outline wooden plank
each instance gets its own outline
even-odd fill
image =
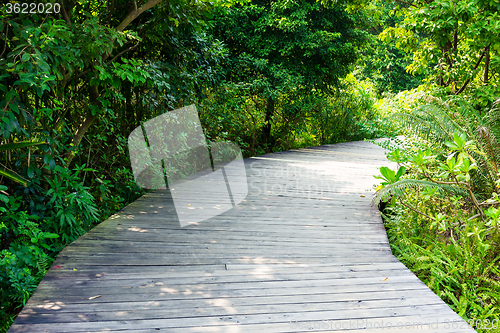
[[[326,319],[332,321],[348,318],[352,320],[357,320],[381,318],[390,318],[394,316],[399,316],[412,315],[417,308],[414,306],[384,308],[380,309],[372,309],[368,311],[364,309],[345,310],[335,311],[330,310],[324,311],[309,311],[278,313],[230,315],[209,317],[195,316],[188,318],[157,319],[141,320],[128,320],[125,315],[122,320],[75,322],[63,323],[59,322],[53,323],[33,324],[28,326],[38,326],[42,329],[48,329],[52,332],[66,332],[70,330],[73,332],[84,332],[88,330],[103,329],[121,329],[128,330],[145,329],[153,327],[163,329],[167,329],[184,327],[217,326],[224,322],[236,324],[245,325],[264,323],[281,323],[282,329],[291,323],[289,322],[306,321],[320,321]],[[433,305],[422,304],[418,309],[421,314],[435,319],[437,313],[441,318],[450,314],[448,310],[452,311],[444,304]]]
[[[324,303],[325,299],[324,294],[311,294],[307,295],[291,295],[271,296],[247,297],[191,299],[177,299],[150,301],[116,302],[107,302],[105,312],[115,311],[148,310],[162,309],[170,311],[180,309],[186,310],[192,308],[202,309],[232,307],[230,308],[248,307],[253,306],[253,310],[257,309],[254,305],[272,305],[289,304]],[[415,295],[415,290],[403,292],[399,297],[395,297],[391,292],[374,292],[373,294],[363,293],[346,293],[334,295],[328,299],[328,303],[334,303],[337,308],[350,308],[360,307],[369,308],[390,307],[396,302],[401,306],[408,306],[420,302],[429,302],[429,299],[420,297]],[[36,306],[37,313],[46,314],[71,313],[85,313],[96,312],[96,303],[67,303],[59,301],[60,302],[47,302]],[[22,317],[26,319],[29,318],[29,312]],[[439,303],[438,299],[434,299],[435,304]]]
[[[236,304],[222,303],[217,307],[217,301],[204,306],[202,302],[189,306],[180,302],[176,302],[170,306],[154,307],[148,307],[142,310],[136,307],[118,310],[97,311],[90,307],[86,309],[76,309],[72,312],[37,311],[37,319],[30,316],[29,311],[19,316],[18,324],[53,323],[64,323],[96,321],[102,322],[122,319],[133,320],[149,320],[158,318],[169,319],[188,318],[202,316],[208,317],[223,316],[231,312],[240,316],[246,316],[262,314],[271,315],[278,315],[282,313],[290,314],[293,310],[298,312],[327,311],[353,311],[370,311],[391,308],[395,309],[412,306],[416,302],[424,306],[442,305],[439,299],[430,300],[425,297],[398,299],[398,307],[394,306],[394,300],[335,302],[305,302],[299,298],[290,303],[283,302],[276,299],[275,303],[267,304],[259,302],[247,305],[238,304],[238,310],[235,309]]]
[[[93,288],[97,289],[102,288],[105,293],[113,293],[113,288],[126,288],[139,290],[144,289],[154,292],[160,290],[166,286],[186,289],[197,288],[201,290],[196,284],[207,284],[206,288],[212,290],[221,290],[226,288],[239,289],[237,288],[245,289],[258,288],[262,289],[277,288],[286,288],[297,287],[306,285],[325,286],[333,286],[337,287],[364,284],[377,284],[381,281],[388,283],[394,283],[417,282],[416,277],[412,274],[405,271],[374,271],[371,278],[360,278],[358,274],[320,274],[316,273],[312,274],[304,274],[297,276],[284,275],[262,276],[262,275],[250,277],[246,275],[235,275],[214,277],[210,276],[189,278],[185,277],[174,278],[170,277],[164,278],[154,278],[109,280],[77,281],[70,279],[56,281],[52,280],[45,281],[39,285],[41,291],[43,288],[57,288],[59,291],[65,289],[72,293],[79,293],[78,288],[90,289]]]

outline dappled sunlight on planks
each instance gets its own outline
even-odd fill
[[[296,264],[296,262],[291,260],[278,260],[273,258],[257,257],[244,257],[236,259],[240,262],[244,263],[261,264]]]
[[[141,227],[131,227],[126,230],[130,231],[143,233],[144,232],[148,232],[148,230],[140,228]]]
[[[214,306],[223,308],[228,314],[235,314],[239,312],[235,309],[235,308],[231,306],[230,300],[226,298],[217,298],[219,299],[214,299],[209,301],[205,301],[206,304],[212,305]]]
[[[65,303],[60,301],[51,302],[47,300],[45,304],[37,305],[36,308],[48,310],[59,310],[65,306]],[[28,310],[32,310],[34,309],[30,309]]]

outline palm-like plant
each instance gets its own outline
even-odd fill
[[[484,199],[488,198],[494,190],[498,190],[495,183],[500,167],[500,145],[499,141],[500,135],[500,100],[483,114],[474,108],[463,97],[455,96],[447,100],[431,97],[431,103],[417,108],[408,112],[394,114],[392,118],[405,128],[408,134],[416,135],[445,149],[447,141],[454,142],[454,134],[463,138],[464,142],[474,146],[469,156],[470,160],[476,163],[477,168],[471,175],[471,180],[474,191],[479,198]],[[464,150],[468,147],[455,147]]]

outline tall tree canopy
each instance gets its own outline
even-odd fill
[[[110,140],[117,140],[116,132],[125,135],[138,125],[145,115],[157,113],[160,107],[172,108],[190,101],[201,91],[199,84],[208,82],[215,77],[211,67],[216,65],[222,51],[220,44],[212,40],[203,32],[204,20],[209,8],[206,3],[188,0],[176,0],[172,1],[152,0],[135,1],[121,0],[98,1],[94,0],[70,0],[61,2],[60,11],[51,13],[27,14],[1,6],[0,89],[2,96],[0,103],[4,120],[0,124],[1,140],[5,143],[17,141],[46,141],[50,146],[33,147],[53,171],[55,157],[62,165],[70,165],[89,129],[94,126],[94,133],[116,133]],[[20,180],[20,174],[33,176],[33,169],[44,164],[38,159],[27,163],[26,168],[31,167],[30,171],[18,165],[14,168],[11,158],[1,169],[2,173],[12,179]]]
[[[223,65],[225,69],[227,81],[241,86],[251,93],[266,100],[265,124],[262,130],[263,140],[270,140],[272,117],[281,96],[289,95],[310,96],[313,92],[332,92],[339,84],[339,80],[349,74],[350,66],[355,62],[359,45],[364,41],[365,33],[356,27],[356,16],[346,12],[344,6],[326,6],[314,0],[287,1],[255,0],[249,3],[237,5],[228,9],[220,9],[216,14],[213,21],[213,34],[227,45],[229,55]]]
[[[432,1],[400,1],[404,6],[396,11],[403,15],[405,19],[393,27],[386,29],[381,36],[384,39],[395,39],[398,46],[408,52],[413,52],[413,62],[407,69],[411,72],[421,72],[427,74],[428,78],[440,86],[444,87],[452,94],[460,94],[467,90],[479,98],[479,104],[486,105],[497,98],[500,88],[496,83],[500,74],[500,5],[498,1],[482,0],[436,0]]]

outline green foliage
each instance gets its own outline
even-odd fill
[[[359,15],[346,13],[343,6],[324,7],[320,2],[309,0],[297,2],[259,0],[225,9],[218,9],[211,23],[213,35],[224,42],[228,49],[228,56],[222,64],[225,74],[225,84],[221,89],[237,90],[237,95],[244,95],[243,100],[251,106],[245,108],[252,119],[252,142],[257,141],[268,151],[277,145],[289,147],[294,137],[278,137],[281,133],[301,132],[304,128],[305,119],[309,115],[305,112],[312,107],[318,108],[318,104],[340,84],[340,80],[349,73],[349,67],[356,59],[359,47],[365,39],[365,33],[356,27],[355,22]],[[264,113],[263,123],[259,117],[253,116],[255,112]],[[260,133],[254,134],[258,122],[260,127]],[[251,150],[257,149],[253,142]]]
[[[12,318],[11,314],[16,312],[18,308],[25,304],[35,289],[53,260],[48,254],[54,250],[53,243],[60,235],[46,231],[39,217],[35,215],[29,215],[24,211],[19,209],[21,205],[20,198],[12,196],[8,197],[4,194],[0,194],[3,204],[0,208],[1,213],[0,220],[0,232],[2,249],[0,253],[0,318],[9,322]],[[6,191],[7,187],[0,185],[0,191]]]
[[[405,134],[410,135],[416,135],[427,141],[438,145],[440,152],[448,148],[452,148],[452,154],[461,157],[468,157],[462,162],[475,164],[476,171],[471,173],[473,190],[479,193],[481,198],[486,199],[496,187],[495,182],[497,178],[499,159],[499,143],[495,135],[498,125],[488,120],[497,117],[498,108],[494,106],[482,113],[475,109],[461,97],[455,97],[444,99],[428,97],[427,100],[432,104],[422,104],[412,110],[396,113],[392,117],[399,123]]]
[[[62,241],[68,244],[80,236],[91,227],[93,223],[98,221],[99,214],[95,205],[93,196],[87,191],[88,187],[83,186],[80,181],[79,174],[84,168],[75,168],[73,173],[66,168],[64,168],[56,165],[54,177],[48,181],[49,185],[49,189],[45,194],[48,200],[47,205],[50,205],[52,214],[47,217],[47,225],[48,229],[62,236]]]
[[[432,82],[444,88],[450,94],[459,94],[464,93],[470,96],[475,106],[483,107],[488,106],[498,98],[499,89],[498,82],[500,59],[500,37],[499,10],[496,2],[486,1],[455,0],[450,1],[437,0],[426,2],[408,2],[409,5],[394,9],[405,18],[393,27],[388,27],[381,35],[382,40],[395,40],[397,47],[413,54],[413,62],[406,69],[411,73],[425,73],[427,82]]]
[[[0,7],[0,112],[0,182],[0,233],[2,237],[0,264],[0,321],[7,323],[0,330],[6,330],[45,272],[58,251],[98,223],[144,193],[134,182],[128,154],[127,135],[136,127],[159,114],[195,102],[200,106],[200,118],[208,140],[234,142],[249,156],[300,147],[400,134],[414,137],[414,145],[392,150],[389,157],[400,164],[399,170],[381,169],[383,182],[377,194],[377,200],[393,200],[395,213],[413,218],[413,224],[394,222],[394,229],[406,224],[401,236],[413,251],[429,258],[413,265],[463,316],[488,318],[497,313],[494,266],[481,266],[481,260],[497,261],[499,216],[498,193],[500,114],[497,103],[481,112],[477,106],[489,105],[498,90],[498,20],[491,4],[479,2],[467,7],[471,1],[416,3],[421,12],[408,7],[391,13],[394,3],[349,1],[203,1],[183,0],[163,1],[132,18],[131,1],[64,1],[64,14],[30,15],[8,13]],[[461,268],[463,263],[478,275],[470,275],[473,286],[457,275],[468,273]],[[390,92],[417,86],[425,74],[427,85],[394,95]],[[464,99],[442,99],[451,92],[459,93],[463,85]],[[434,237],[439,239],[434,248],[423,244]],[[442,86],[429,95],[432,80]],[[447,44],[456,30],[457,46]],[[431,260],[441,260],[434,270],[428,267]],[[470,70],[482,53],[481,66]],[[473,300],[473,292],[479,292],[480,301]],[[382,101],[378,100],[380,91],[387,97]],[[476,305],[488,304],[483,312]]]
[[[399,124],[407,136],[404,141],[386,141],[383,146],[389,149],[388,158],[406,170],[405,174],[385,168],[381,169],[382,176],[375,177],[385,180],[377,189],[374,202],[390,201],[383,214],[393,253],[463,318],[467,320],[480,332],[489,331],[475,324],[498,318],[500,311],[500,269],[500,230],[499,225],[500,209],[498,161],[498,142],[492,133],[497,125],[487,120],[495,117],[498,110],[494,107],[482,113],[476,110],[462,98],[441,99],[419,95],[415,98],[405,99],[413,94],[399,97],[391,107],[399,111],[391,117]]]
[[[394,135],[394,128],[387,121],[380,118],[376,108],[377,99],[374,86],[369,80],[361,81],[357,80],[353,75],[349,75],[345,78],[340,80],[340,86],[333,96],[317,91],[309,95],[303,95],[299,93],[291,93],[280,96],[276,101],[272,119],[273,127],[272,134],[275,139],[273,144],[267,143],[262,139],[262,129],[266,123],[266,107],[267,99],[254,94],[251,88],[236,84],[226,84],[220,89],[214,89],[202,103],[200,110],[200,118],[208,139],[212,141],[229,140],[238,144],[242,149],[245,156],[260,155],[267,151],[273,151],[312,146],[317,145]]]
[[[383,40],[378,37],[383,37],[382,31],[393,27],[401,22],[403,18],[395,13],[393,1],[378,0],[369,3],[376,8],[375,13],[371,13],[373,18],[368,30],[370,33],[369,41],[361,52],[362,56],[358,60],[357,64],[356,74],[363,78],[369,78],[375,85],[379,93],[384,94],[412,89],[418,87],[422,82],[425,77],[423,74],[412,73],[408,73],[406,69],[412,62],[412,54],[396,47],[396,41],[387,39]]]
[[[386,168],[385,166],[380,168],[380,171],[382,176],[374,176],[375,178],[384,180],[385,181],[381,183],[382,187],[386,186],[387,185],[396,183],[406,171],[405,167],[401,167],[395,172],[387,167]]]
[[[1,330],[7,330],[12,318],[35,288],[45,271],[44,263],[49,264],[58,251],[95,225],[144,193],[134,184],[127,152],[127,135],[143,121],[172,107],[194,100],[202,92],[201,83],[217,80],[214,69],[222,51],[221,44],[200,31],[208,6],[204,3],[185,1],[164,3],[138,16],[132,21],[127,21],[126,2],[114,7],[107,1],[97,1],[64,2],[66,16],[7,13],[4,5],[0,9],[0,107],[2,114],[0,125],[0,181],[8,188],[2,188],[0,206],[2,226],[2,267],[1,276],[2,310],[0,314]],[[57,240],[47,236],[58,235]]]
[[[393,253],[454,310],[471,324],[479,332],[489,332],[474,323],[490,321],[500,316],[500,289],[498,264],[500,259],[498,228],[492,228],[488,222],[482,222],[479,218],[471,219],[458,196],[448,199],[434,195],[426,196],[423,191],[410,193],[404,199],[407,205],[415,206],[419,205],[426,215],[435,217],[434,221],[422,215],[398,205],[389,209],[389,219],[386,215],[386,226]]]

